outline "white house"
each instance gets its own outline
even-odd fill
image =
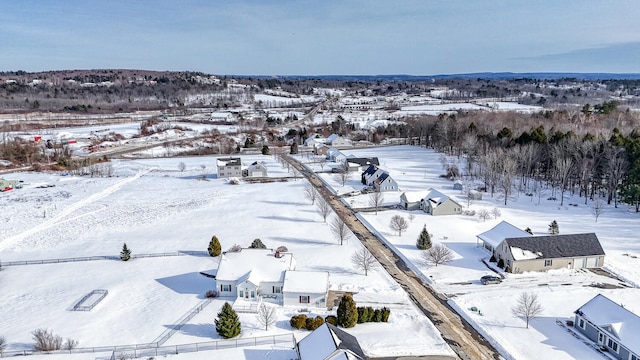
[[[228,157],[226,158],[218,158],[216,162],[217,168],[218,177],[221,178],[238,177],[242,177],[242,170],[241,159],[238,157]]]
[[[327,144],[333,147],[340,147],[351,146],[351,142],[349,140],[342,137],[337,134],[333,134],[328,137],[327,136],[326,142]]]
[[[398,183],[386,172],[382,173],[373,183],[373,188],[374,186],[375,191],[381,192],[398,191]]]
[[[250,301],[257,301],[259,297],[267,295],[278,299],[282,299],[282,289],[284,285],[285,271],[295,270],[295,259],[291,253],[277,253],[270,249],[258,249],[244,248],[238,252],[225,252],[221,255],[216,276],[216,289],[221,297],[241,298]]]
[[[268,173],[266,165],[262,162],[260,162],[256,161],[250,165],[245,169],[243,169],[243,177],[267,177]]]
[[[285,271],[284,284],[282,291],[283,293],[283,306],[296,306],[326,308],[326,302],[329,285],[329,273],[318,271]]]

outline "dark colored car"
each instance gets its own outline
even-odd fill
[[[483,285],[492,284],[497,284],[501,283],[502,279],[498,276],[487,275],[482,277],[481,278],[480,280]]]

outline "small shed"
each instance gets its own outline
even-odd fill
[[[462,181],[458,180],[456,180],[453,185],[453,189],[456,190],[463,190],[463,185]]]

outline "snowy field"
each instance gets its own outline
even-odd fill
[[[555,321],[573,319],[573,312],[597,294],[601,293],[640,315],[640,243],[637,239],[640,214],[623,204],[616,208],[608,206],[597,222],[583,199],[566,195],[563,207],[558,200],[550,202],[551,190],[548,190],[538,206],[538,197],[528,197],[523,194],[512,196],[505,207],[504,199],[497,195],[493,198],[486,192],[483,200],[472,201],[469,208],[477,210],[499,208],[501,216],[483,221],[479,218],[461,215],[433,217],[421,211],[388,210],[377,213],[363,212],[358,215],[404,257],[421,276],[439,291],[448,295],[451,304],[461,310],[466,318],[480,330],[509,359],[598,359],[603,357],[575,338]],[[506,278],[500,285],[480,285],[480,276],[493,274],[480,260],[489,258],[490,254],[477,246],[476,235],[489,230],[503,219],[522,229],[530,227],[536,235],[545,235],[550,222],[557,219],[561,234],[595,232],[600,240],[606,253],[605,268],[626,281],[621,281],[582,270],[555,270],[543,273],[505,274]],[[400,192],[384,193],[384,205],[396,205],[403,191],[423,190],[432,187],[454,198],[467,209],[467,202],[461,191],[453,189],[453,182],[438,176],[443,173],[439,154],[418,147],[401,146],[361,150],[344,150],[346,154],[366,157],[378,156],[381,164],[399,184]],[[424,224],[432,235],[433,243],[443,243],[455,252],[455,259],[448,264],[435,267],[427,265],[414,245]],[[532,321],[529,329],[525,329],[524,322],[512,316],[510,310],[523,290],[537,293],[545,309],[541,317]],[[363,187],[356,175],[343,186],[335,181],[330,174],[322,174],[325,180],[331,184],[340,195]],[[400,215],[408,219],[410,213],[415,216],[407,231],[400,237],[389,228],[390,217]],[[368,194],[345,198],[352,207],[369,207]],[[610,284],[619,288],[607,290],[592,286],[596,284]],[[469,309],[478,308],[482,315]],[[459,163],[458,168],[464,168],[464,163]]]
[[[416,309],[404,291],[382,269],[365,276],[351,267],[351,254],[362,247],[353,236],[341,247],[312,204],[303,198],[304,181],[299,178],[263,184],[232,185],[215,175],[215,157],[113,161],[116,177],[102,178],[62,176],[58,173],[7,173],[3,178],[24,180],[24,188],[0,194],[0,258],[2,262],[118,255],[125,242],[135,255],[164,253],[175,256],[136,258],[128,262],[111,259],[48,264],[4,266],[0,272],[0,310],[0,335],[6,337],[9,345],[6,351],[30,350],[32,346],[31,331],[45,327],[60,336],[77,340],[80,347],[112,346],[155,342],[184,315],[204,300],[203,294],[213,287],[213,280],[198,274],[215,272],[218,259],[206,255],[207,244],[215,233],[225,250],[236,244],[246,247],[257,237],[270,247],[286,246],[297,258],[297,269],[329,271],[331,290],[355,292],[354,298],[359,306],[388,307],[392,310],[389,323],[362,324],[348,331],[356,336],[369,356],[452,355],[451,350],[425,316]],[[223,303],[232,299],[218,298],[200,312],[163,345],[170,346],[219,340],[213,320]],[[279,307],[277,324],[265,331],[253,314],[240,314],[243,338],[293,333],[288,321],[300,309]],[[236,349],[228,359],[282,359],[282,349]],[[90,311],[73,311],[73,306],[92,290],[108,290],[106,297]],[[271,177],[290,175],[271,156],[246,156],[241,159],[246,164],[259,160],[266,161]],[[320,309],[309,314],[325,316],[336,312]],[[177,168],[180,161],[188,165],[183,173]],[[309,331],[294,331],[299,340]],[[397,328],[412,330],[398,335]]]

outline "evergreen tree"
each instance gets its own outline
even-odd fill
[[[270,150],[268,146],[267,145],[263,145],[261,152],[264,155],[268,155],[270,154]]]
[[[217,236],[214,235],[211,240],[208,247],[208,252],[211,257],[215,257],[220,255],[221,253],[221,245],[217,237]]]
[[[426,228],[426,225],[424,225],[416,244],[417,248],[421,250],[426,250],[432,247],[430,236]]]
[[[227,301],[223,306],[221,311],[218,313],[218,317],[215,321],[216,329],[217,333],[222,337],[227,339],[232,338],[239,335],[241,331],[241,324],[238,317],[236,313]]]
[[[125,242],[122,249],[122,250],[120,254],[120,258],[122,261],[126,261],[130,260],[131,256],[131,251],[127,246]]]
[[[548,233],[552,235],[556,235],[559,234],[559,228],[558,224],[556,220],[553,220],[550,224],[549,226]]]
[[[255,239],[249,247],[249,248],[266,249],[266,247],[258,237],[257,239]]]
[[[297,142],[294,141],[291,146],[290,149],[290,154],[298,154],[298,146]]]
[[[358,318],[358,313],[357,308],[355,302],[350,294],[344,294],[339,304],[337,311],[337,321],[338,325],[345,328],[349,328],[353,327],[357,324]]]

